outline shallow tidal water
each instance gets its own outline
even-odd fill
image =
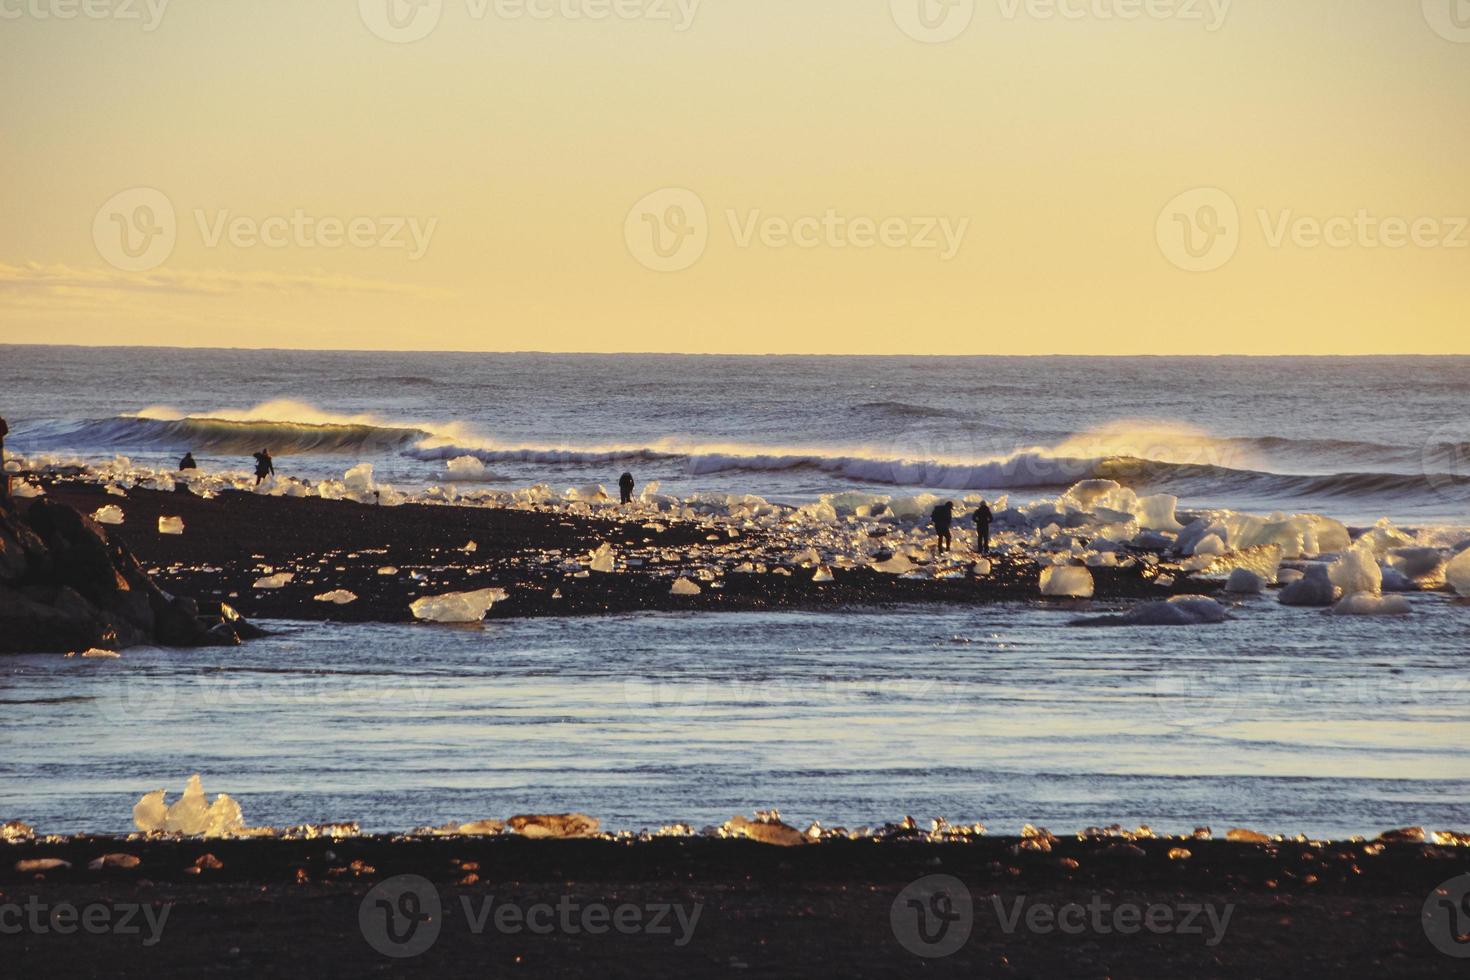
[[[473,628],[270,623],[271,638],[222,651],[128,650],[116,661],[30,655],[0,660],[0,819],[23,819],[46,832],[127,832],[131,806],[144,791],[166,786],[176,796],[189,773],[202,772],[206,791],[237,797],[251,826],[354,819],[374,832],[529,812],[582,810],[611,828],[637,830],[683,820],[697,828],[774,806],[791,822],[854,827],[912,816],[984,822],[993,833],[1014,833],[1027,821],[1062,833],[1114,822],[1184,833],[1201,824],[1342,837],[1411,824],[1470,830],[1470,683],[1463,672],[1465,606],[1446,595],[1414,596],[1413,645],[1402,642],[1404,620],[1336,618],[1253,598],[1221,626],[1177,629],[1072,627],[1069,620],[1101,605],[956,607],[828,613],[641,615],[592,620],[494,622]]]

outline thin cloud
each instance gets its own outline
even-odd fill
[[[33,263],[17,266],[0,263],[0,291],[11,293],[37,291],[57,296],[75,296],[86,292],[135,293],[188,295],[225,295],[249,292],[311,292],[435,296],[444,295],[443,291],[404,283],[314,272],[295,274],[267,272],[229,272],[221,270],[183,270],[161,269],[139,273],[99,268],[81,268]]]

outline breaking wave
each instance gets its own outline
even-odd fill
[[[484,463],[556,468],[632,466],[653,463],[679,466],[687,475],[808,471],[860,484],[966,491],[1052,489],[1095,478],[1113,479],[1137,489],[1187,496],[1340,497],[1411,494],[1433,488],[1461,493],[1470,482],[1461,472],[1470,447],[1454,442],[1411,448],[1348,440],[1220,437],[1179,424],[1126,421],[1052,440],[1049,446],[991,447],[986,425],[960,427],[976,450],[928,459],[921,440],[860,447],[785,447],[716,443],[671,438],[630,445],[546,446],[508,444],[486,439],[459,423],[390,423],[371,416],[330,414],[300,402],[281,400],[238,411],[223,410],[192,417],[158,405],[133,415],[41,426],[24,433],[24,443],[115,451],[148,450],[248,455],[263,446],[278,456],[321,454],[346,456],[399,455],[430,464],[470,455]],[[900,402],[874,402],[861,406],[871,411],[927,417],[925,408]],[[1303,472],[1282,472],[1263,461],[1271,457],[1292,460]],[[935,445],[954,445],[944,429]]]

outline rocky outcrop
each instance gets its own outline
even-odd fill
[[[111,540],[103,528],[69,506],[43,499],[32,500],[23,512],[11,501],[0,500],[0,653],[85,651],[90,648],[116,649],[143,644],[189,647],[235,644],[261,634],[223,604],[204,611],[193,599],[173,596],[158,587],[123,545]]]

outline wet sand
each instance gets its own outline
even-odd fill
[[[437,505],[373,506],[344,501],[225,493],[214,499],[134,488],[120,499],[89,483],[51,483],[51,496],[88,514],[109,503],[123,507],[126,522],[107,531],[125,544],[166,590],[204,600],[224,600],[248,618],[392,622],[412,620],[408,603],[419,597],[500,586],[510,594],[490,612],[490,618],[589,615],[638,611],[822,609],[907,603],[1038,600],[1040,567],[1022,556],[995,556],[989,577],[942,580],[906,580],[866,568],[833,570],[834,582],[813,582],[814,568],[789,565],[783,574],[774,568],[790,551],[758,531],[741,531],[737,538],[706,523],[643,517],[627,522],[570,516],[562,512]],[[1138,569],[1094,569],[1098,598],[1155,598],[1168,593],[1142,577]],[[605,542],[643,565],[615,573],[578,575],[561,564],[580,561]],[[295,575],[285,587],[272,590],[254,588],[268,570]],[[669,594],[678,575],[696,580],[703,592],[695,597]],[[315,596],[343,588],[359,598],[346,606],[315,601]],[[183,535],[158,534],[158,516],[177,516],[186,523]],[[771,564],[766,574],[729,574],[751,558]],[[717,588],[697,577],[704,568],[720,569]]]
[[[141,915],[135,935],[41,934],[29,927],[4,939],[8,975],[162,977],[369,974],[610,977],[839,976],[1072,977],[1449,976],[1464,968],[1429,942],[1420,913],[1436,886],[1470,870],[1470,849],[1433,846],[1060,838],[1047,851],[1022,849],[1017,838],[986,837],[953,843],[836,840],[789,848],[718,839],[540,841],[501,838],[254,840],[132,840],[92,838],[0,845],[0,903],[141,904],[169,912],[155,945]],[[428,878],[442,905],[437,938],[420,956],[393,960],[373,948],[358,921],[364,898],[379,882],[402,873]],[[669,933],[592,933],[558,916],[550,934],[472,927],[472,914],[492,898],[497,907],[677,904],[699,913],[691,931],[674,923]],[[907,885],[936,873],[959,878],[973,901],[973,932],[951,956],[924,960],[906,948],[891,911]],[[1105,910],[1076,933],[1002,925],[1020,899],[1027,910],[1076,904]],[[1168,908],[1174,932],[1128,931],[1119,909]],[[41,856],[66,858],[75,868],[39,876],[15,872],[16,861]],[[142,859],[132,870],[85,871],[89,860],[117,851]],[[185,871],[207,853],[223,867],[192,874]]]

